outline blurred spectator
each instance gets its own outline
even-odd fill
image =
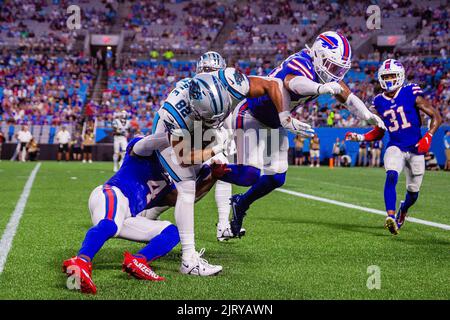
[[[382,141],[380,140],[376,140],[378,141],[373,141],[371,144],[371,167],[380,167],[381,159],[381,152],[383,145]]]
[[[310,148],[310,152],[311,162],[310,167],[314,167],[312,166],[319,167],[320,165],[320,139],[319,139],[317,134],[316,133],[312,139],[311,138]]]
[[[445,149],[446,161],[444,170],[450,170],[450,131],[448,130],[445,131],[444,142]]]
[[[433,152],[429,152],[425,154],[425,164],[426,170],[437,171],[440,169],[436,158]]]
[[[359,143],[358,160],[358,166],[366,166],[367,164],[368,149],[368,145],[366,141],[363,141]]]
[[[39,146],[37,142],[33,137],[27,145],[28,155],[30,161],[36,161],[38,157],[39,150]]]
[[[333,160],[334,166],[335,166],[339,167],[341,164],[341,157],[344,153],[345,155],[345,148],[344,143],[342,143],[338,137],[337,137],[332,149]]]
[[[75,132],[74,136],[71,142],[71,144],[73,160],[77,161],[81,161],[82,159],[82,148],[83,140],[80,133],[78,132],[79,131]]]
[[[0,160],[1,162],[2,148],[3,144],[6,140],[5,136],[4,136],[2,131],[0,129]]]
[[[67,129],[66,126],[63,125],[59,131],[57,133],[55,138],[57,143],[59,144],[58,146],[57,161],[60,161],[64,152],[65,155],[65,161],[69,161],[70,157],[69,150],[69,144],[71,140],[71,135]]]
[[[304,145],[305,138],[304,138],[299,135],[297,135],[294,140],[295,145],[294,150],[294,164],[297,165],[303,165],[304,159],[303,149]]]
[[[93,147],[95,143],[95,141],[94,134],[90,128],[88,128],[85,133],[83,137],[83,155],[84,153],[83,163],[87,162],[92,163],[92,157]]]

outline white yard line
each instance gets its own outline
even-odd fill
[[[289,190],[281,188],[275,190],[288,194],[303,198],[322,202],[339,206],[362,211],[375,214],[386,216],[386,212],[384,211],[352,204],[344,202],[329,199],[311,195]],[[443,224],[435,222],[420,219],[411,217],[408,217],[405,219],[411,222],[429,226],[439,228],[445,230],[450,230],[450,225]]]
[[[42,163],[38,163],[34,168],[29,177],[25,185],[21,195],[7,225],[3,235],[0,241],[0,274],[2,273],[10,250],[21,218],[23,214],[30,192],[37,173]]]

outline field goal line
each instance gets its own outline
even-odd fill
[[[279,188],[274,190],[288,194],[307,199],[326,203],[348,208],[362,211],[374,214],[386,216],[386,212],[381,210],[365,207],[335,200],[320,197],[298,192],[289,190],[287,189]],[[438,228],[449,231],[450,229],[450,225],[434,222],[416,218],[410,217],[405,218],[410,222]]]
[[[0,241],[0,274],[3,272],[7,259],[10,250],[21,218],[23,214],[33,184],[37,173],[42,163],[38,162],[32,171],[24,187],[21,195],[6,227],[2,237]]]

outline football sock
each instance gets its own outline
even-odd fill
[[[240,186],[251,186],[255,184],[258,180],[260,176],[260,170],[257,168],[252,166],[244,165],[228,164],[227,167],[232,171],[226,174],[219,180],[223,181]]]
[[[218,225],[220,226],[227,227],[229,224],[230,203],[230,199],[232,194],[232,187],[230,183],[225,182],[221,181],[217,181],[215,188],[215,198],[218,210]]]
[[[175,207],[175,211],[174,215],[179,232],[180,240],[182,248],[182,259],[189,259],[195,252],[194,216],[194,204],[195,200],[196,184],[194,180],[188,180],[186,181],[181,181],[176,183],[176,187],[178,191],[177,201]]]
[[[79,251],[78,256],[83,255],[88,257],[92,260],[97,253],[101,248],[107,240],[113,237],[117,231],[117,226],[114,221],[106,219],[102,219],[97,225],[90,228],[86,234],[85,238]]]
[[[419,192],[415,192],[407,191],[404,202],[403,207],[404,212],[407,212],[410,207],[417,201],[419,194]]]
[[[180,240],[177,227],[174,225],[169,225],[158,235],[152,239],[151,239],[149,243],[136,254],[138,254],[143,256],[150,262],[156,259],[165,255],[169,252],[178,244]]]
[[[261,176],[258,180],[247,192],[242,195],[240,203],[244,210],[248,209],[251,204],[258,199],[268,194],[275,189],[281,187],[285,181],[286,173],[279,173],[272,175],[265,175]]]
[[[116,153],[114,153],[113,156],[114,167],[118,167],[118,161],[119,155]]]
[[[386,173],[386,178],[384,190],[384,196],[386,212],[391,210],[394,211],[396,210],[396,187],[398,180],[398,172],[393,170],[388,170]]]

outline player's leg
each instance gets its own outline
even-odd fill
[[[114,136],[113,149],[113,161],[114,165],[113,170],[115,172],[117,172],[119,168],[119,163],[118,165],[120,150],[120,137],[118,136]]]
[[[138,279],[157,281],[165,280],[157,274],[149,267],[149,263],[165,255],[173,249],[179,242],[179,236],[177,227],[167,221],[153,221],[140,216],[130,217],[124,220],[123,227],[119,233],[118,237],[129,240],[148,243],[145,247],[133,254],[126,252],[124,254],[123,271]]]
[[[91,213],[91,218],[94,226],[89,229],[85,236],[78,254],[74,257],[63,262],[63,271],[69,276],[75,275],[79,281],[81,291],[85,293],[96,293],[96,287],[92,280],[92,260],[107,240],[117,235],[121,229],[125,218],[130,215],[128,205],[128,201],[118,188],[106,186],[98,186],[91,194],[89,201],[89,209]]]
[[[414,205],[418,198],[420,189],[422,182],[425,170],[425,161],[423,155],[418,155],[410,154],[408,159],[405,162],[406,188],[406,193],[405,198],[402,202],[396,216],[399,229],[403,225],[408,212],[409,208]]]
[[[125,157],[127,145],[127,138],[125,136],[121,136],[120,139],[120,144],[119,142],[120,148],[120,154],[119,169],[122,165]]]
[[[398,147],[392,146],[387,149],[384,158],[385,167],[386,173],[386,177],[384,189],[384,195],[385,205],[387,216],[385,223],[385,227],[389,229],[392,234],[398,234],[398,227],[395,219],[396,203],[396,187],[398,180],[399,175],[403,169],[405,160],[404,159],[404,154]]]

